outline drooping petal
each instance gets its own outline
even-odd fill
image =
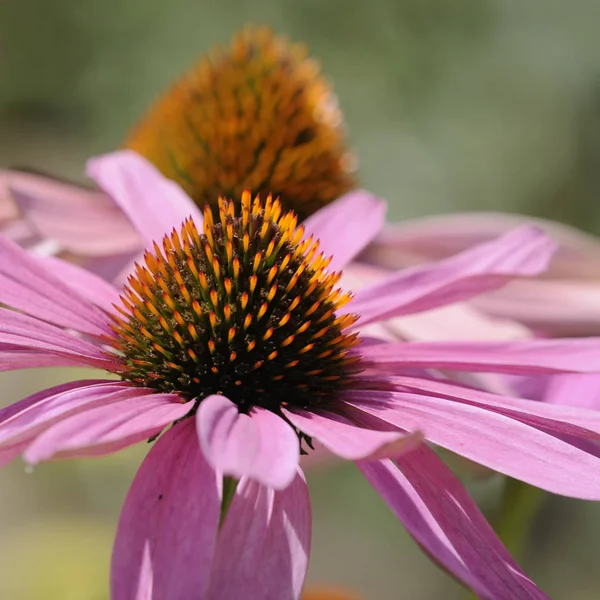
[[[430,448],[422,445],[415,450],[396,459],[397,468],[391,461],[375,461],[358,463],[359,468],[402,522],[421,547],[451,573],[474,590],[477,595],[484,600],[497,600],[501,598],[520,600],[542,600],[548,598],[521,570],[502,544],[459,481]]]
[[[391,275],[383,281],[357,291],[351,306],[353,311],[360,315],[359,326],[401,315],[424,311],[443,305],[463,300],[504,285],[511,279],[518,276],[538,274],[546,269],[556,246],[541,230],[534,228],[522,228],[507,234],[498,239],[466,251],[449,259],[427,266],[410,268]]]
[[[106,380],[83,380],[60,385],[36,393],[18,402],[12,404],[0,410],[0,448],[7,448],[24,442],[28,444],[44,431],[66,417],[102,404],[109,404],[117,400],[133,396],[139,393],[138,389],[121,382]]]
[[[152,242],[159,241],[174,228],[180,230],[182,223],[191,216],[197,227],[201,227],[203,221],[201,213],[193,202],[176,183],[166,178],[149,162],[131,150],[122,150],[89,160],[86,172],[120,207],[143,238],[146,246],[151,247]]]
[[[329,268],[333,270],[340,270],[364,249],[375,237],[384,225],[386,209],[385,202],[364,190],[351,192],[313,214],[304,221],[306,236],[312,235],[320,241],[320,251],[326,255],[333,257]]]
[[[89,455],[90,451],[95,455],[107,454],[157,435],[163,428],[185,416],[193,408],[190,403],[184,403],[177,394],[157,394],[148,389],[136,388],[137,393],[119,399],[109,398],[109,402],[65,417],[38,436],[25,453],[25,459],[30,463],[34,464],[42,461],[65,456],[73,457]]]
[[[317,440],[330,451],[342,458],[350,460],[387,456],[393,456],[412,447],[420,442],[421,438],[419,434],[409,435],[395,431],[382,431],[356,426],[342,416],[328,411],[310,412],[299,409],[282,409],[283,414],[301,431]]]
[[[298,600],[307,571],[311,537],[311,514],[308,490],[303,475],[299,471],[292,483],[285,490],[275,491],[255,481],[244,479],[239,484],[219,534],[209,591],[205,600],[237,600],[241,598],[259,598],[263,600]]]
[[[77,293],[46,269],[40,259],[30,255],[8,239],[0,237],[0,302],[50,323],[92,335],[100,336],[111,333],[106,316],[102,311]]]
[[[423,395],[395,392],[370,391],[366,392],[348,392],[344,395],[345,401],[357,411],[356,416],[359,420],[362,412],[409,431],[421,431],[427,441],[443,447],[482,465],[551,492],[572,497],[593,500],[600,500],[600,460],[552,434],[507,416],[480,407],[440,398],[433,398]]]
[[[36,364],[32,357],[29,366],[44,366],[45,360],[48,356],[62,357],[66,358],[68,366],[75,361],[82,365],[101,368],[109,367],[113,363],[102,351],[100,347],[84,339],[79,338],[57,327],[23,314],[0,307],[0,361],[6,360],[8,365],[14,368],[19,368],[15,358],[11,355],[11,351],[35,353],[40,356],[41,364]],[[0,370],[9,370],[1,367]]]
[[[203,598],[209,580],[220,515],[220,489],[216,475],[203,458],[197,443],[193,419],[186,419],[159,438],[140,467],[127,496],[119,521],[111,565],[111,600],[157,600],[161,598],[172,600],[188,600],[192,598]]]
[[[600,373],[600,338],[577,339],[550,340],[542,339],[500,342],[424,342],[379,344],[360,348],[360,353],[366,361],[370,361],[387,370],[402,369],[411,367],[445,369],[531,375],[537,373]]]
[[[121,210],[108,198],[100,192],[40,175],[26,173],[10,172],[7,183],[7,190],[18,205],[21,215],[40,239],[48,239],[56,241],[62,250],[86,257],[111,255],[131,252],[140,248],[141,239]]]
[[[276,489],[282,489],[289,485],[296,475],[299,462],[299,445],[297,436],[293,430],[284,420],[270,412],[259,408],[255,409],[248,415],[239,413],[237,406],[225,397],[214,395],[201,401],[197,414],[197,426],[200,445],[209,463],[217,470],[237,478],[248,476]]]
[[[0,343],[0,372],[25,369],[55,366],[74,367],[79,367],[87,365],[87,361],[77,357],[70,357],[65,354],[48,354],[43,351],[32,349],[24,349],[17,345]]]

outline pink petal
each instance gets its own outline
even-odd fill
[[[56,457],[60,458],[65,452],[71,457],[77,456],[80,450],[89,455],[89,450],[101,448],[108,453],[147,439],[159,433],[168,425],[184,417],[191,410],[193,403],[184,403],[177,394],[157,394],[142,388],[136,388],[137,394],[117,399],[109,399],[108,403],[70,415],[48,428],[38,436],[25,453],[25,459],[33,464]]]
[[[360,315],[359,325],[426,310],[466,299],[486,291],[500,287],[516,276],[539,274],[546,268],[555,249],[555,244],[537,228],[523,228],[512,232],[492,242],[479,246],[436,264],[408,269],[392,275],[379,283],[357,291],[351,307]]]
[[[15,244],[7,239],[0,237],[0,302],[51,323],[92,335],[105,335],[111,333],[105,314],[48,271],[41,260],[29,255]]]
[[[564,280],[526,280],[510,282],[505,288],[474,299],[474,305],[477,309],[493,316],[516,320],[532,328],[553,336],[587,336],[600,334],[600,281],[578,280],[573,278]]]
[[[307,218],[304,222],[306,236],[312,235],[320,241],[320,251],[333,258],[329,268],[333,270],[340,270],[364,249],[374,238],[383,226],[385,221],[386,205],[384,201],[363,190],[351,192]]]
[[[585,499],[600,500],[600,460],[553,435],[504,415],[475,406],[443,399],[408,393],[370,391],[366,392],[349,392],[344,396],[347,403],[356,409],[358,419],[361,413],[373,416],[400,428],[410,431],[421,431],[427,441],[436,444],[487,467],[554,493]]]
[[[111,576],[111,600],[189,600],[193,598],[205,598],[205,590],[208,584],[218,528],[221,502],[217,477],[202,456],[197,443],[193,419],[188,419],[166,432],[154,445],[139,469],[127,496],[120,518],[112,557]]]
[[[322,410],[318,412],[298,409],[282,409],[283,414],[302,432],[318,440],[330,451],[342,458],[350,460],[388,456],[393,456],[412,447],[420,441],[420,435],[407,436],[403,433],[395,431],[380,431],[357,426],[341,415]]]
[[[52,325],[20,313],[0,307],[0,357],[4,357],[10,361],[12,349],[19,351],[34,351],[39,354],[66,357],[69,362],[76,361],[83,365],[101,368],[110,366],[112,362],[103,352],[101,348],[83,339],[79,338]]]
[[[398,468],[390,461],[366,462],[357,465],[423,549],[453,574],[474,590],[477,595],[484,600],[511,599],[530,599],[541,600],[547,598],[523,572],[506,550],[477,507],[458,480],[430,448],[423,445],[397,459]]]
[[[308,565],[311,536],[311,515],[308,491],[303,475],[299,472],[291,484],[283,491],[275,491],[255,481],[245,479],[240,482],[219,534],[209,590],[204,600],[237,600],[241,598],[268,600],[297,600],[302,589]]]
[[[120,304],[119,293],[115,287],[88,270],[54,257],[45,257],[40,260],[47,270],[71,288],[75,290],[78,295],[109,313],[114,312],[114,304]]]
[[[600,411],[597,410],[599,403],[585,401],[586,394],[600,399],[600,375],[578,375],[576,376],[558,376],[551,379],[570,380],[563,383],[566,403],[552,395],[545,397],[543,402],[493,394],[446,382],[409,377],[391,377],[386,379],[401,388],[430,396],[436,396],[474,405],[506,415],[531,425],[562,434],[590,438],[600,438]],[[586,404],[594,411],[582,408]],[[580,403],[579,396],[583,396],[584,400]],[[550,404],[554,400],[557,404]]]
[[[66,251],[86,256],[101,256],[131,252],[140,248],[141,240],[127,219],[116,205],[102,193],[73,184],[63,182],[44,176],[13,172],[10,176],[8,186],[11,194],[17,203],[23,217],[34,231],[43,239],[53,239]]]
[[[203,221],[201,213],[196,206],[176,183],[166,178],[149,162],[131,150],[120,150],[88,161],[87,173],[120,207],[144,240],[147,247],[151,247],[152,242],[159,241],[174,228],[179,231],[184,221],[191,216],[199,228]]]
[[[587,375],[565,375],[550,377],[543,395],[544,404],[548,403],[553,405],[557,405],[569,407],[576,407],[575,414],[582,414],[580,408],[588,408],[597,411],[600,407],[600,376],[595,374]],[[585,411],[583,414],[587,415],[589,411]]]
[[[520,226],[535,226],[546,232],[559,246],[547,274],[551,277],[579,278],[596,280],[600,271],[600,239],[567,225],[524,215],[488,212],[451,214],[414,219],[388,225],[369,247],[363,257],[370,262],[394,269],[420,263],[438,260],[491,240]]]
[[[299,462],[299,445],[297,436],[293,430],[283,419],[268,411],[258,408],[253,410],[250,415],[241,414],[235,404],[223,396],[208,396],[201,402],[197,412],[197,426],[200,445],[207,460],[215,469],[237,478],[247,476],[276,489],[282,489],[289,485],[296,475]]]
[[[46,354],[42,351],[33,349],[23,349],[17,345],[0,343],[0,372],[10,371],[24,369],[54,366],[75,367],[79,367],[87,365],[87,360],[83,360],[79,357],[69,357],[65,354],[60,354],[52,355]],[[109,363],[105,363],[107,367]]]
[[[514,342],[435,342],[391,343],[360,347],[360,353],[364,360],[373,362],[380,368],[392,371],[405,369],[411,367],[462,370],[478,372],[490,372],[528,375],[550,373],[583,373],[600,372],[600,339],[596,338],[586,339],[536,340],[521,340]]]
[[[8,448],[25,443],[28,445],[45,430],[67,417],[103,404],[108,404],[133,395],[139,394],[139,388],[134,388],[124,383],[105,380],[83,380],[60,385],[34,394],[25,399],[10,405],[0,411],[0,448]]]

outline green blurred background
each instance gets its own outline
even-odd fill
[[[461,210],[490,209],[544,215],[600,233],[600,3],[596,0],[375,0],[198,1],[190,0],[5,0],[0,6],[0,166],[29,166],[71,177],[81,177],[86,156],[114,149],[151,101],[202,52],[215,42],[225,42],[246,22],[270,24],[296,41],[306,41],[334,84],[347,119],[351,144],[359,156],[361,183],[388,200],[392,219]],[[107,459],[43,465],[29,472],[20,461],[0,471],[0,598],[11,600],[107,600],[108,561],[118,513],[131,478],[147,447],[139,447]],[[350,467],[315,468],[309,476],[314,503],[314,539],[309,581],[341,583],[377,600],[465,598],[465,592],[426,560],[365,481]],[[600,598],[600,506],[549,496],[537,516],[522,559],[525,568],[553,599],[579,600]],[[73,377],[72,372],[55,370],[2,375],[4,405],[44,387]],[[471,489],[491,516],[497,507],[501,479],[469,482]]]

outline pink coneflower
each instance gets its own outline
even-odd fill
[[[113,600],[212,598],[298,598],[304,581],[310,548],[310,502],[298,459],[316,440],[343,459],[353,460],[426,552],[483,598],[545,598],[510,557],[457,479],[422,439],[435,443],[488,467],[556,493],[587,499],[600,499],[600,461],[576,442],[600,437],[599,414],[496,395],[443,380],[441,369],[525,374],[600,371],[598,340],[536,341],[501,343],[390,343],[358,335],[363,327],[381,320],[444,305],[502,285],[511,277],[540,273],[552,255],[553,245],[538,229],[524,228],[437,264],[400,272],[351,296],[336,287],[340,269],[373,239],[382,223],[384,206],[369,195],[356,194],[313,215],[304,229],[275,201],[242,196],[240,207],[221,199],[218,210],[182,216],[188,205],[181,190],[137,156],[125,152],[96,162],[92,170],[100,186],[130,214],[145,241],[161,235],[166,224],[178,226],[147,253],[122,292],[88,272],[55,258],[31,256],[8,239],[0,239],[0,302],[9,308],[0,309],[0,366],[5,370],[43,366],[93,366],[117,375],[122,380],[77,381],[45,390],[0,411],[0,461],[6,462],[21,454],[29,462],[106,454],[137,442],[158,437],[133,482],[120,519],[112,562]]]

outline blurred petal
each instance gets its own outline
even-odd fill
[[[600,270],[600,239],[568,225],[539,218],[507,213],[482,212],[478,213],[459,213],[414,219],[388,225],[365,252],[364,260],[395,269],[414,264],[442,259],[498,237],[518,227],[531,226],[540,228],[554,240],[559,246],[547,273],[548,277],[580,277],[597,281]]]
[[[505,284],[513,277],[538,274],[546,268],[555,249],[555,244],[539,230],[534,228],[523,228],[509,233],[494,241],[487,243],[435,264],[403,270],[390,276],[378,283],[357,291],[351,306],[353,311],[360,315],[359,326],[405,314],[419,312],[466,299]]]
[[[578,375],[564,375],[549,377],[546,385],[544,389],[543,398],[544,403],[569,407],[586,408],[596,410],[600,409],[600,375],[594,374]],[[578,415],[581,411],[577,410]],[[588,414],[587,411],[583,414]]]
[[[523,572],[509,554],[459,481],[428,446],[422,445],[417,449],[396,459],[397,467],[390,461],[362,462],[358,464],[359,468],[402,522],[421,547],[451,573],[470,587],[482,600],[497,600],[501,598],[542,600],[548,598]]]
[[[293,430],[283,419],[263,409],[253,409],[250,415],[241,414],[235,404],[223,396],[214,395],[206,398],[200,403],[197,413],[197,427],[200,444],[206,458],[213,467],[225,474],[240,478],[244,476],[250,477],[276,489],[282,489],[289,485],[296,475],[299,462],[299,445],[297,436]]]
[[[306,237],[312,235],[320,241],[320,251],[326,255],[333,257],[329,267],[333,271],[342,269],[372,241],[383,226],[385,221],[386,206],[385,202],[366,191],[361,190],[351,192],[332,203],[322,208],[304,221],[305,233]]]
[[[340,415],[326,411],[307,411],[299,409],[282,409],[283,414],[302,432],[316,439],[329,450],[344,459],[351,460],[396,455],[420,442],[420,435],[408,435],[395,431],[382,431],[356,426],[347,419]]]
[[[114,304],[120,304],[119,292],[114,286],[97,276],[89,270],[78,267],[63,260],[52,257],[40,258],[41,263],[45,266],[48,272],[50,272],[67,285],[75,290],[80,296],[109,313],[114,311]]]
[[[244,479],[239,484],[219,534],[209,591],[205,600],[237,600],[241,598],[268,600],[295,600],[299,597],[307,571],[311,537],[311,514],[308,490],[303,475],[299,471],[290,486],[281,491],[275,491],[255,481]]]
[[[48,177],[26,173],[11,172],[8,184],[9,192],[16,202],[23,217],[40,238],[54,240],[66,251],[85,256],[100,256],[130,252],[139,248],[141,244],[141,239],[123,213],[115,204],[102,193],[73,184],[62,182]]]
[[[387,370],[402,370],[408,367],[446,369],[531,375],[535,373],[581,373],[600,372],[600,337],[586,339],[571,339],[549,340],[542,339],[501,342],[431,342],[389,343],[360,347],[360,354],[365,360],[370,361]]]
[[[598,271],[599,281],[570,279],[560,280],[547,280],[543,279],[514,281],[501,290],[473,299],[474,307],[492,316],[515,320],[551,336],[581,336],[600,335],[600,271]]]
[[[221,499],[216,475],[203,458],[197,443],[193,419],[186,419],[162,435],[152,448],[142,464],[130,488],[119,520],[111,566],[111,600],[188,600],[203,597],[209,581],[219,522]]]
[[[480,407],[444,399],[409,393],[369,391],[365,392],[346,392],[344,400],[358,411],[368,414],[408,431],[421,431],[427,441],[438,445],[487,467],[554,493],[583,499],[600,500],[600,460],[552,434],[504,415]]]
[[[41,260],[30,255],[8,239],[0,237],[0,302],[36,317],[54,324],[92,335],[106,335],[111,333],[106,316],[103,312],[48,271]]]
[[[179,231],[184,221],[191,216],[197,227],[201,227],[203,221],[201,213],[192,201],[176,183],[166,178],[149,162],[134,152],[126,149],[88,160],[87,173],[120,207],[143,238],[148,248],[155,241],[159,241],[174,228]]]
[[[25,453],[25,459],[32,464],[53,458],[59,458],[66,453],[71,457],[77,457],[79,450],[86,456],[92,449],[94,454],[109,453],[148,439],[159,433],[168,425],[184,417],[191,409],[193,403],[183,403],[177,394],[158,394],[143,388],[136,388],[137,394],[117,399],[107,397],[107,403],[68,416],[39,435]]]

